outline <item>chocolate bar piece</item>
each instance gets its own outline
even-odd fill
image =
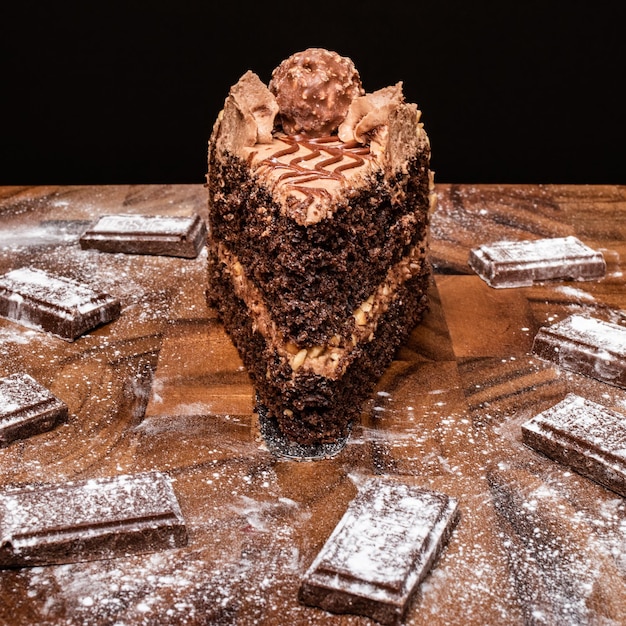
[[[299,591],[300,602],[337,613],[352,613],[367,616],[383,624],[396,624],[403,618],[412,595],[427,574],[449,538],[458,519],[458,506],[456,500],[443,494],[385,479],[371,478],[366,481],[304,576]]]
[[[606,274],[606,264],[602,254],[592,249],[573,236],[522,241],[503,241],[481,246],[470,251],[469,264],[480,277],[492,287],[503,288],[530,286],[535,282],[558,279],[565,279],[585,281],[601,278]]]
[[[64,277],[53,275],[43,270],[31,268],[19,268],[0,277],[0,315],[29,327],[49,332],[70,341],[100,325],[111,321],[119,317],[121,309],[119,300],[103,292],[98,292],[86,285]]]
[[[157,471],[56,484],[37,485],[8,489],[0,494],[0,567],[7,568],[56,564],[112,558],[138,552],[148,552],[183,546],[187,541],[186,527],[169,478]]]
[[[573,315],[553,325],[540,328],[533,342],[532,352],[543,359],[553,362],[566,369],[626,389],[626,327],[594,318],[581,315]]]
[[[196,214],[192,216],[165,216],[119,214],[103,216],[93,225],[84,232],[79,241],[82,249],[96,249],[104,252],[172,256],[191,258],[196,258],[205,243],[207,233],[204,221]]]
[[[549,457],[566,465],[583,475],[626,497],[626,415],[621,414],[574,394],[568,394],[563,401],[532,418],[522,425],[522,438],[524,443]]]
[[[0,448],[16,440],[26,438],[52,429],[67,419],[68,411],[66,404],[57,398],[47,389],[26,373],[17,373],[0,380]]]

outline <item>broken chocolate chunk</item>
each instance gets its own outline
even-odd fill
[[[598,279],[606,274],[606,264],[602,254],[592,249],[573,236],[522,241],[502,241],[487,245],[483,245],[470,251],[469,264],[480,277],[492,287],[503,288],[530,286],[536,282],[559,279],[565,279],[583,281]]]
[[[205,243],[207,233],[205,224],[199,215],[185,216],[172,216],[116,214],[102,216],[80,236],[81,249],[96,249],[104,252],[134,254],[172,256],[187,258],[196,258]]]
[[[540,328],[533,342],[532,352],[543,359],[553,362],[566,369],[626,389],[626,327],[599,319],[582,315],[572,315],[567,318],[550,326]]]
[[[626,415],[615,412],[587,399],[569,393],[563,401],[532,418],[522,425],[522,440],[529,446],[585,476],[626,497]]]
[[[383,624],[397,624],[404,615],[412,596],[420,583],[427,575],[448,540],[459,517],[457,501],[447,495],[387,479],[371,478],[366,481],[303,578],[299,592],[300,602],[337,613],[351,613],[367,616]]]
[[[37,566],[112,558],[139,552],[149,552],[184,546],[187,542],[186,527],[175,495],[169,480],[164,474],[155,471],[131,475],[123,475],[57,484],[40,484],[8,489],[0,493],[0,567],[9,568],[27,566]]]
[[[0,278],[0,315],[26,326],[49,332],[66,340],[71,341],[100,325],[113,321],[120,315],[121,307],[118,299],[106,293],[96,291],[84,284],[65,277],[57,276],[40,269],[28,268],[21,268],[9,272]]]
[[[3,447],[18,439],[23,439],[52,429],[67,419],[68,411],[66,404],[57,398],[47,389],[26,373],[17,373],[0,380],[0,447]]]

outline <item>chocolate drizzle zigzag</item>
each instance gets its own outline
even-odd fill
[[[257,171],[262,172],[270,170],[285,170],[277,179],[279,183],[291,179],[286,183],[291,189],[300,191],[312,201],[313,196],[328,194],[326,190],[320,187],[303,186],[307,183],[330,179],[344,183],[346,179],[342,172],[350,169],[362,167],[370,154],[369,146],[364,146],[355,141],[343,143],[335,136],[330,135],[322,137],[310,138],[299,135],[294,136],[281,136],[280,141],[287,144],[286,148],[281,149],[259,162]],[[321,158],[324,152],[330,156],[318,162],[312,167],[303,167],[302,163]],[[301,149],[309,150],[307,154],[298,156],[286,162],[279,159],[299,153]]]

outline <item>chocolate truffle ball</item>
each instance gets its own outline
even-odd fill
[[[364,94],[359,74],[351,60],[334,52],[319,48],[309,48],[286,59],[273,71],[269,88],[276,98],[279,108],[279,117],[284,132],[289,135],[301,134],[310,137],[317,137],[333,133],[345,118],[352,99]]]

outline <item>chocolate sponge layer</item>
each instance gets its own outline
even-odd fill
[[[380,173],[361,189],[347,195],[342,204],[336,207],[331,218],[306,226],[301,225],[284,215],[265,187],[259,185],[244,161],[231,155],[221,155],[219,159],[210,153],[209,197],[210,203],[209,248],[214,248],[217,241],[222,242],[244,267],[247,276],[258,289],[279,331],[285,339],[303,347],[327,343],[334,334],[348,338],[353,331],[345,322],[358,306],[371,295],[384,278],[389,267],[397,262],[425,237],[428,221],[429,192],[428,153],[422,153],[408,163],[408,173],[388,180]],[[212,258],[209,268],[209,279],[212,285],[221,271]]]
[[[269,416],[277,420],[279,428],[286,437],[303,445],[313,445],[333,442],[348,434],[350,424],[359,417],[363,403],[371,393],[376,383],[393,358],[397,347],[403,342],[422,316],[427,306],[426,294],[429,278],[428,267],[425,263],[422,273],[408,281],[401,287],[394,302],[379,323],[375,339],[356,348],[350,357],[351,361],[343,377],[337,380],[299,370],[293,379],[290,366],[254,327],[245,303],[234,294],[228,276],[214,275],[208,295],[209,303],[216,308],[240,354],[255,387],[260,401],[267,410]]]

